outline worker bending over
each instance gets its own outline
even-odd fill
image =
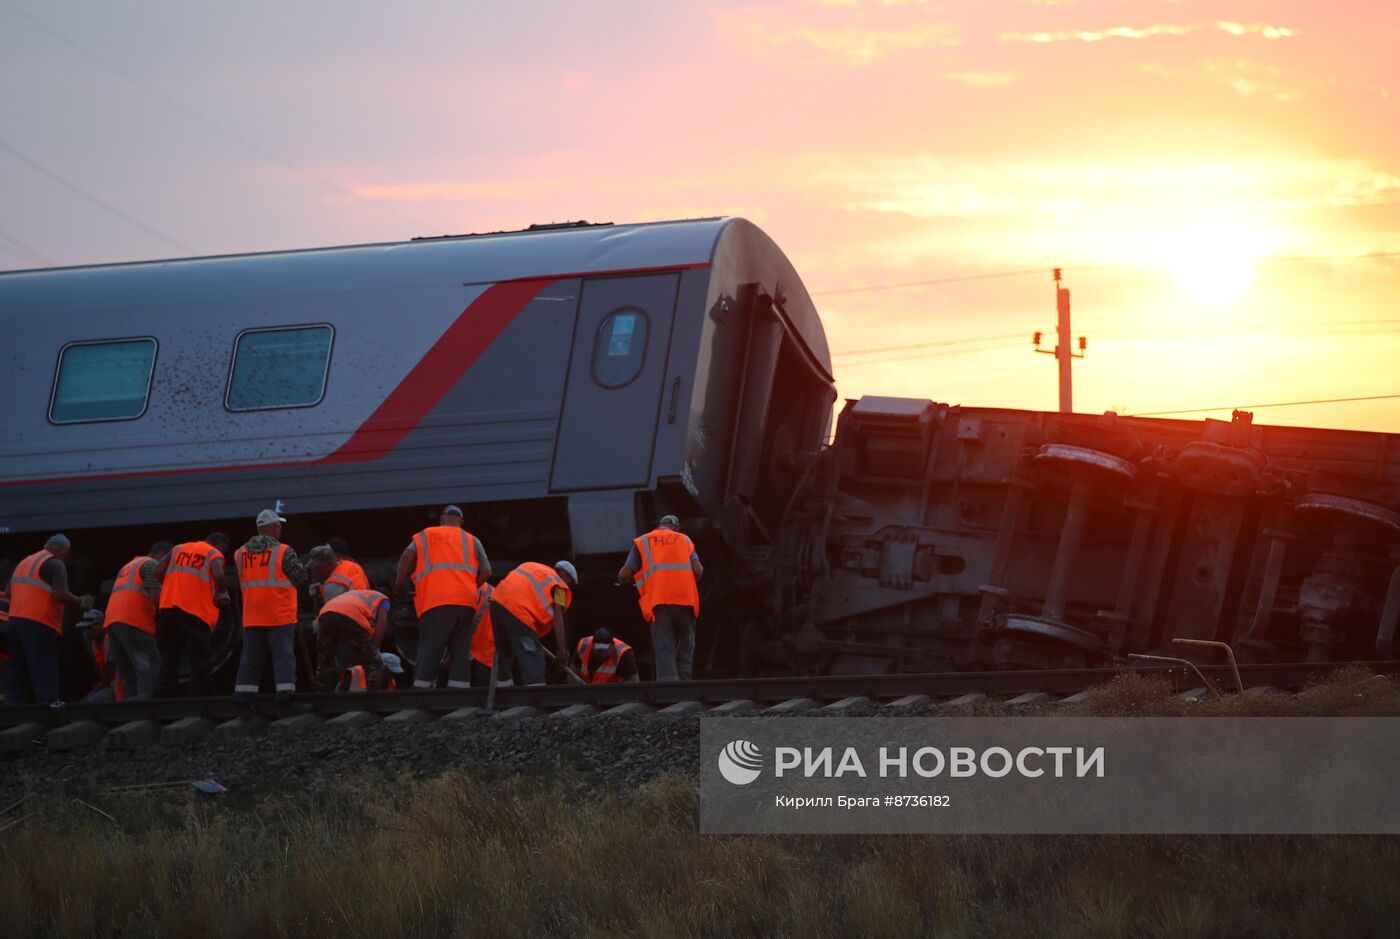
[[[154,573],[162,582],[158,606],[156,636],[161,659],[158,693],[163,696],[177,695],[182,656],[188,655],[191,678],[191,695],[208,697],[212,692],[210,661],[210,637],[219,622],[219,607],[229,605],[224,560],[231,544],[225,533],[213,532],[203,541],[177,544],[158,563]]]
[[[419,646],[413,685],[416,689],[433,687],[436,683],[444,652],[450,652],[451,660],[448,687],[469,687],[470,651],[478,585],[492,576],[489,561],[479,540],[463,528],[462,510],[453,504],[443,509],[438,526],[428,527],[416,534],[401,556],[396,573],[395,593],[406,592],[411,576],[415,610],[419,619]]]
[[[564,615],[571,602],[573,588],[577,585],[578,573],[569,561],[558,561],[553,569],[541,563],[525,562],[507,575],[495,588],[489,600],[489,612],[494,631],[495,650],[500,674],[510,674],[511,661],[518,661],[522,683],[528,685],[545,684],[547,663],[541,639],[553,631],[560,664],[567,662]]]
[[[327,601],[348,590],[370,590],[370,584],[362,567],[350,555],[347,542],[338,536],[327,540],[326,544],[313,550],[311,554],[314,561],[318,551],[328,550],[331,563],[330,571],[322,578],[324,582],[322,596]]]
[[[614,638],[607,629],[597,629],[593,635],[580,640],[577,647],[577,672],[588,683],[639,682],[639,674],[633,651],[626,643]]]
[[[496,656],[495,636],[489,601],[495,587],[487,583],[482,583],[479,587],[471,644],[471,684],[475,687],[485,687],[489,685],[492,665],[496,664],[497,686],[508,686],[514,684],[508,667],[503,670]]]
[[[278,703],[286,703],[293,697],[296,687],[295,633],[298,619],[298,587],[306,583],[307,574],[295,551],[280,541],[282,525],[286,520],[271,509],[263,509],[255,518],[258,533],[234,553],[243,607],[242,646],[233,697],[241,706],[250,706],[270,658]]]
[[[353,590],[336,595],[322,607],[316,623],[316,646],[317,666],[315,674],[316,691],[326,692],[334,690],[337,684],[338,665],[337,650],[344,642],[355,664],[350,668],[360,668],[360,677],[367,689],[378,690],[384,686],[383,674],[384,664],[379,652],[388,628],[389,599],[382,593],[371,590]]]
[[[627,560],[618,573],[619,583],[635,583],[640,593],[640,606],[644,618],[651,626],[657,681],[691,680],[695,640],[695,626],[699,611],[698,582],[703,575],[703,569],[691,540],[679,530],[679,519],[674,515],[666,515],[660,518],[655,529],[635,539]]]
[[[69,590],[66,563],[71,554],[71,542],[64,534],[54,534],[41,550],[23,559],[12,573],[8,586],[9,608],[7,647],[10,656],[9,671],[6,687],[6,703],[54,704],[60,701],[59,649],[64,629],[65,607],[78,607],[85,611],[93,608],[93,598],[87,595],[77,596]]]
[[[138,555],[124,565],[116,576],[106,609],[102,630],[105,634],[105,645],[99,645],[115,668],[124,700],[152,698],[158,690],[161,659],[156,637],[156,616],[162,584],[156,573],[159,562],[170,553],[171,545],[166,540],[154,543],[146,555]]]

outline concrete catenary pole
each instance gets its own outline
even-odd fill
[[[1057,267],[1053,271],[1056,293],[1057,319],[1057,342],[1054,350],[1041,349],[1042,333],[1037,331],[1033,336],[1034,352],[1052,354],[1057,358],[1059,385],[1059,412],[1070,413],[1073,409],[1072,380],[1072,360],[1078,358],[1083,358],[1086,347],[1086,337],[1078,337],[1078,353],[1074,353],[1071,338],[1071,314],[1070,291],[1061,285],[1063,271]]]
[[[1056,287],[1057,315],[1057,338],[1056,355],[1058,363],[1059,383],[1059,411],[1063,413],[1072,413],[1072,349],[1070,291],[1061,285],[1061,269],[1055,269],[1054,276]]]

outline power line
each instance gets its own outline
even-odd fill
[[[182,114],[187,118],[201,124],[289,171],[306,179],[310,179],[343,195],[348,195],[358,202],[376,208],[399,221],[426,228],[427,224],[374,200],[366,200],[353,191],[313,171],[293,164],[280,158],[262,145],[181,102],[177,99],[146,83],[70,37],[34,14],[7,0],[0,0],[2,4],[27,20],[35,27],[142,91]]]
[[[1023,338],[1022,332],[939,341],[904,344],[840,352],[835,354],[834,358],[841,359],[872,354],[891,352],[900,352],[908,350],[941,347],[949,347],[974,343],[991,342],[1001,342]]]
[[[1400,393],[1392,394],[1282,402],[1256,404],[1234,405],[1220,407],[1198,408],[1136,413],[1124,416],[1136,417],[1161,416],[1229,410],[1253,410],[1265,408],[1342,403],[1394,399],[1400,398]]]
[[[815,292],[810,296],[831,296],[863,292],[871,292],[948,284],[1051,273],[1052,267],[1025,270],[988,273],[984,274],[949,277],[936,279],[860,286]]]
[[[1049,266],[1040,268],[941,278],[925,280],[877,284],[812,292],[811,297],[819,297],[903,289],[1051,273],[1055,268]],[[1349,254],[1277,255],[1254,259],[1253,264],[1268,264],[1319,261],[1338,261],[1376,259],[1400,257],[1400,250],[1384,250]],[[1162,266],[1145,263],[1101,263],[1075,266],[1062,265],[1063,270],[1073,273],[1110,270],[1132,271],[1159,270]]]
[[[1005,342],[996,342],[977,346],[971,346],[952,349],[942,349],[893,355],[884,357],[878,357],[852,362],[836,362],[835,367],[845,369],[853,369],[875,364],[929,357],[951,356],[1012,348],[1012,344]]]
[[[27,262],[51,266],[55,263],[36,249],[0,228],[0,247],[4,247],[9,253]]]
[[[3,141],[0,141],[0,148],[47,178],[154,238],[188,254],[198,254],[196,250],[168,236],[125,212],[46,167]]]

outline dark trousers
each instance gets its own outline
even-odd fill
[[[161,658],[155,636],[129,624],[114,622],[107,627],[110,653],[123,684],[123,689],[127,699],[154,697],[158,687]]]
[[[547,664],[540,637],[527,625],[496,601],[492,600],[490,608],[499,670],[498,675],[510,675],[512,661],[518,663],[522,683],[526,685],[544,684],[546,680]]]
[[[364,667],[367,689],[376,690],[383,687],[383,663],[379,653],[375,648],[373,634],[348,617],[334,612],[321,613],[317,621],[316,640],[317,667],[315,674],[316,691],[327,692],[337,689],[339,667],[338,648],[348,647],[352,666],[358,664]]]
[[[161,660],[158,692],[161,696],[172,697],[178,694],[182,658],[187,654],[190,668],[190,693],[195,696],[207,696],[213,693],[210,665],[210,626],[194,615],[173,606],[158,611],[156,640]]]
[[[651,628],[656,675],[656,681],[690,680],[692,676],[692,663],[695,645],[695,617],[692,607],[681,605],[659,605],[654,608],[654,621]]]
[[[444,651],[451,653],[448,687],[469,687],[470,651],[475,610],[470,606],[442,605],[426,610],[419,619],[418,631],[419,639],[413,686],[419,688],[435,686]]]
[[[242,631],[242,645],[234,692],[235,699],[246,700],[258,692],[263,674],[270,658],[272,667],[276,693],[279,699],[287,699],[293,695],[296,687],[295,624],[267,627],[245,627]]]
[[[59,680],[59,633],[42,623],[25,618],[11,617],[8,622],[7,647],[10,657],[9,676],[7,682],[5,704],[33,703],[50,704],[60,701]]]

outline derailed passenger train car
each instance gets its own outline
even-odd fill
[[[156,538],[198,538],[216,526],[243,540],[258,509],[273,505],[292,517],[285,539],[301,548],[341,534],[382,587],[408,537],[452,501],[487,546],[498,576],[519,560],[575,559],[583,575],[571,637],[605,625],[647,651],[634,593],[611,582],[630,540],[662,513],[678,514],[706,560],[698,673],[1070,667],[1122,661],[1130,652],[1183,651],[1174,637],[1231,641],[1243,658],[1279,661],[1390,657],[1400,608],[1400,459],[1390,435],[1254,425],[1244,413],[1231,422],[1139,419],[940,405],[928,400],[869,397],[848,403],[827,446],[835,390],[821,321],[795,270],[762,231],[738,218],[637,225],[577,225],[356,247],[0,274],[0,392],[5,400],[0,468],[0,576],[56,529],[74,539],[74,589],[95,593],[131,555]],[[226,614],[219,647],[230,655],[238,636]],[[400,620],[402,649],[412,657],[411,622]]]
[[[1143,419],[947,406],[926,400],[867,397],[845,406],[833,446],[807,461],[782,524],[772,595],[782,640],[766,650],[777,659],[798,648],[822,670],[865,671],[1104,665],[1146,652],[1223,662],[1220,650],[1174,643],[1175,638],[1230,642],[1242,660],[1283,662],[1392,659],[1400,602],[1400,449],[1389,434],[1255,425],[1249,413],[1236,412],[1232,421]]]
[[[735,527],[774,522],[776,492],[762,470],[765,454],[819,449],[828,434],[835,394],[826,342],[817,312],[790,263],[767,236],[742,218],[650,224],[539,226],[526,231],[338,248],[17,272],[0,275],[0,398],[5,401],[0,451],[0,559],[0,575],[57,529],[75,541],[75,588],[95,592],[129,557],[156,537],[187,539],[222,526],[240,543],[259,508],[275,505],[292,519],[286,539],[302,548],[338,533],[384,574],[411,534],[447,502],[461,504],[502,574],[512,560],[569,555],[584,561],[584,589],[606,586],[633,537],[663,511],[696,520],[702,541],[720,530],[702,521],[730,516]]]

